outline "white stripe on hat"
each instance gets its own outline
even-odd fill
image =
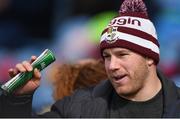
[[[143,47],[146,48],[150,49],[154,52],[158,54],[160,54],[159,47],[155,44],[152,42],[142,38],[129,34],[116,31],[118,32],[116,32],[117,40],[124,40],[135,44]],[[101,41],[99,42],[101,42],[107,39],[107,34],[108,36],[107,32],[105,33],[101,36]]]
[[[107,27],[114,26],[116,27],[121,26],[135,29],[145,32],[151,35],[155,38],[157,39],[157,36],[155,28],[152,22],[148,19],[140,18],[141,17],[127,16],[119,16],[121,17],[114,18]],[[140,22],[141,26],[138,26],[136,21],[135,22],[133,25],[132,22],[133,20],[138,20]],[[125,24],[121,24],[125,21],[123,20],[126,20],[126,23]]]

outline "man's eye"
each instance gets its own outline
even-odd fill
[[[103,58],[109,58],[111,56],[107,55],[103,55]]]
[[[104,59],[105,58],[109,57],[107,55],[103,55]]]
[[[118,56],[123,57],[123,56],[127,56],[129,54],[125,53],[120,53],[122,54],[118,54]]]

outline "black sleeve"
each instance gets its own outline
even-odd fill
[[[33,95],[26,95],[20,96],[6,95],[2,94],[0,97],[0,117],[31,117],[32,107],[32,99]]]
[[[60,112],[63,111],[63,107],[64,103],[63,103],[64,101],[61,102],[62,106],[58,106],[58,108],[56,104],[55,104],[52,106],[51,111],[45,113],[41,115],[38,115],[32,114],[32,100],[33,94],[31,95],[16,96],[10,95],[4,95],[4,94],[0,96],[0,118],[5,117],[14,118],[25,117],[23,118],[28,117],[63,117]]]
[[[5,117],[17,118],[22,117],[67,117],[64,114],[68,112],[64,110],[67,110],[69,101],[70,98],[65,98],[61,101],[56,102],[51,108],[51,111],[45,113],[41,115],[38,115],[32,114],[32,100],[33,94],[31,95],[16,96],[10,95],[6,95],[2,94],[0,97],[0,118]],[[65,108],[67,109],[64,109]]]
[[[47,112],[40,116],[41,117],[54,117],[69,118],[80,118],[81,116],[81,102],[78,98],[77,100],[73,94],[72,96],[68,96],[63,98],[64,99],[59,100],[52,105],[51,110],[50,112]]]
[[[61,100],[59,100],[53,104],[50,111],[45,113],[41,115],[38,115],[38,117],[68,117],[70,116],[66,114],[70,111],[68,109],[72,107],[68,105],[71,104],[70,97],[66,97]]]
[[[16,96],[10,95],[1,95],[0,98],[0,117],[37,117],[74,117],[79,118],[81,115],[81,102],[82,92],[80,92],[76,94],[71,96],[65,97],[61,100],[60,100],[53,104],[50,111],[45,113],[41,115],[32,115],[32,100],[33,94],[31,95]]]

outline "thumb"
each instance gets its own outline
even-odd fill
[[[40,79],[41,78],[41,74],[39,70],[36,68],[34,70],[34,75],[33,73],[34,79],[35,80],[36,79]]]

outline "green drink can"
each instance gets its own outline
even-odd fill
[[[33,73],[35,68],[36,68],[41,71],[42,70],[50,64],[55,61],[55,57],[53,53],[48,49],[47,49],[33,62],[32,63],[33,71],[29,72],[23,72],[18,74],[14,77],[1,86],[1,87],[5,93],[11,93],[15,90],[23,85],[29,80],[33,77]]]

